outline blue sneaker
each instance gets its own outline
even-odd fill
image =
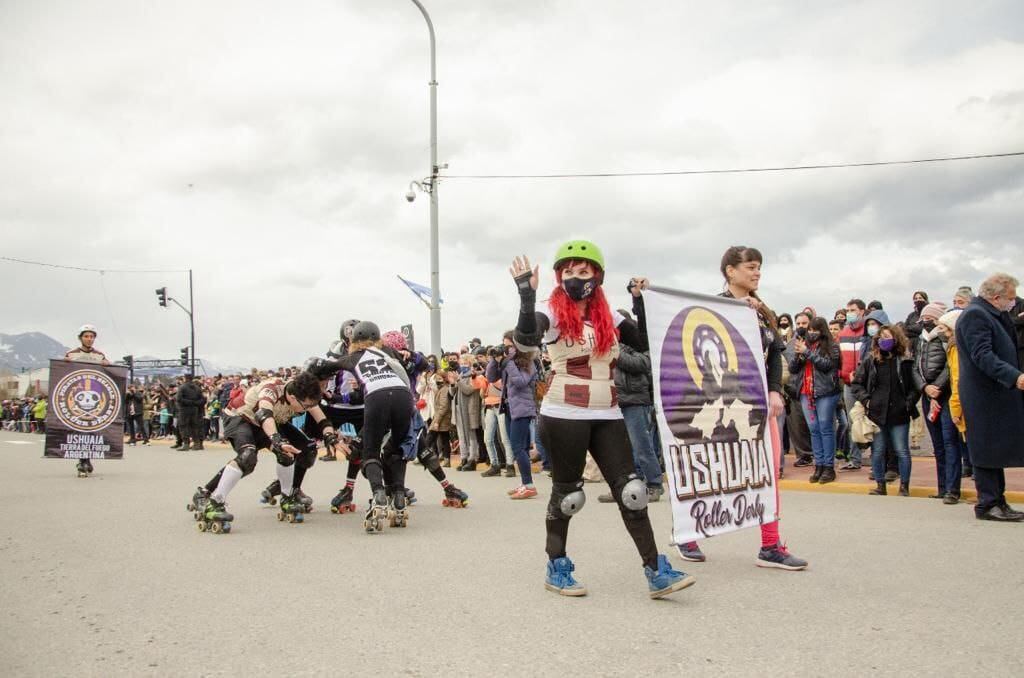
[[[705,562],[706,558],[696,542],[688,542],[686,543],[676,545],[677,551],[680,557],[684,560],[691,562]]]
[[[695,584],[695,578],[682,572],[673,570],[666,555],[658,554],[658,571],[652,570],[648,565],[643,568],[649,584],[650,595],[651,599],[658,599]]]
[[[587,591],[581,583],[575,580],[572,574],[575,568],[571,560],[565,556],[549,561],[547,565],[547,572],[545,580],[545,588],[561,595],[577,597],[586,595]]]
[[[768,547],[761,547],[756,564],[760,567],[784,569],[784,570],[795,571],[804,570],[808,565],[807,561],[796,557],[789,553],[785,546],[781,542]]]

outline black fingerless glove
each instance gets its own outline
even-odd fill
[[[283,447],[283,439],[280,433],[275,433],[270,437],[271,443],[271,450],[274,454],[279,455],[284,454]]]

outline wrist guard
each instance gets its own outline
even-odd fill
[[[275,433],[270,437],[271,443],[271,450],[274,454],[279,455],[283,454],[283,446],[284,442],[282,437],[280,433]]]

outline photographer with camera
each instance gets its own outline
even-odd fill
[[[454,407],[456,412],[454,417],[460,443],[460,464],[457,471],[474,471],[481,455],[482,425],[482,412],[481,385],[478,379],[482,374],[476,367],[476,360],[474,355],[467,353],[460,356],[459,363],[458,379],[456,383]],[[476,431],[480,431],[479,438]]]

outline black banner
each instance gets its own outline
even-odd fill
[[[60,360],[50,360],[49,403],[46,421],[45,457],[68,459],[121,459],[123,455],[124,435],[124,397],[127,372],[126,367]]]

